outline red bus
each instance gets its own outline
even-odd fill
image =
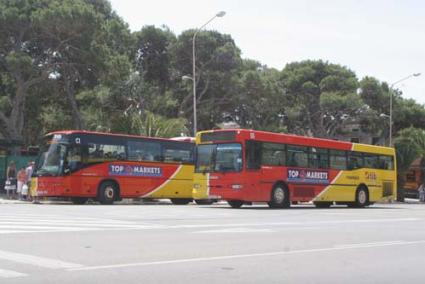
[[[194,143],[188,138],[183,141],[127,135],[82,131],[58,131],[47,134],[44,148],[37,162],[31,185],[31,194],[43,197],[70,197],[74,204],[84,204],[89,198],[93,198],[104,204],[111,204],[115,201],[124,198],[170,198],[174,204],[186,204],[192,201],[192,181],[194,168],[193,161]]]
[[[199,199],[225,199],[232,207],[237,208],[247,203],[258,202],[267,202],[270,207],[275,208],[289,207],[291,203],[302,202],[313,202],[318,207],[328,207],[335,203],[356,207],[363,207],[380,200],[395,200],[396,189],[395,150],[391,148],[299,136],[241,129],[217,130],[199,132],[196,137],[197,153],[195,168],[193,196]]]

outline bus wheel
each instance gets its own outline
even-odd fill
[[[198,200],[195,200],[196,204],[201,205],[210,205],[214,203],[214,200],[210,199],[202,199]]]
[[[287,188],[281,184],[277,184],[273,189],[271,194],[271,198],[270,202],[268,202],[269,207],[272,208],[286,208],[290,207],[289,194],[289,192]]]
[[[368,205],[369,201],[369,197],[367,189],[363,186],[362,186],[357,189],[356,194],[355,207],[362,208]]]
[[[88,198],[82,197],[72,197],[71,200],[73,204],[80,205],[85,204],[88,200]]]
[[[332,204],[332,202],[314,202],[314,205],[318,208],[329,208]]]
[[[106,205],[112,204],[117,197],[116,195],[117,195],[118,190],[116,185],[112,182],[106,181],[107,182],[103,182],[100,186],[98,195],[98,199],[101,204],[108,204]]]
[[[229,205],[233,208],[240,208],[244,203],[243,201],[239,200],[229,200],[227,201]]]
[[[175,205],[186,205],[192,201],[191,199],[181,198],[176,198],[174,199],[175,198],[171,199],[171,202]]]

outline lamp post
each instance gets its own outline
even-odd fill
[[[391,84],[389,88],[390,96],[390,111],[389,118],[390,122],[389,129],[389,145],[391,148],[392,144],[392,126],[393,122],[392,118],[393,114],[393,94],[392,89],[395,85],[412,77],[417,77],[421,75],[421,73],[412,73],[414,74],[410,74],[410,75],[398,80]]]
[[[197,106],[196,97],[196,62],[195,43],[196,37],[199,31],[203,29],[204,27],[216,18],[218,17],[222,17],[225,15],[225,11],[220,11],[210,19],[203,25],[197,29],[196,30],[193,36],[192,41],[192,56],[193,54],[192,61],[192,78],[191,78],[187,76],[183,76],[183,79],[191,79],[193,84],[193,131],[195,137],[197,130],[197,109],[196,104]]]

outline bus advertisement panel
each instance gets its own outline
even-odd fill
[[[313,202],[318,207],[328,207],[335,203],[356,207],[363,207],[377,201],[386,200],[393,200],[396,196],[395,150],[391,148],[283,134],[259,131],[238,129],[228,130],[199,131],[196,138],[197,148],[193,192],[195,198],[226,199],[230,205],[236,208],[250,202],[267,202],[271,208],[289,207],[291,203],[302,202]]]
[[[194,142],[125,135],[82,131],[59,131],[47,134],[45,146],[37,162],[33,177],[31,189],[37,196],[46,197],[70,197],[73,202],[79,204],[85,203],[88,198],[95,198],[103,204],[110,204],[123,198],[170,198],[175,204],[188,204],[192,199],[192,182],[194,167],[193,162]]]

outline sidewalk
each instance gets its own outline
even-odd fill
[[[5,196],[0,196],[0,204],[29,204],[32,202],[30,201],[25,201],[13,199],[7,199],[7,197]]]
[[[134,199],[128,198],[130,199],[122,199],[124,200],[114,202],[114,204],[119,205],[160,205],[171,204],[170,200],[166,199],[156,199],[148,200],[138,199]],[[0,194],[0,205],[3,204],[32,204],[32,201],[26,201],[14,199],[9,199],[5,194]],[[60,200],[53,198],[48,198],[46,199],[39,199],[40,204],[72,204],[71,200]],[[100,204],[96,201],[90,200],[85,205],[96,205]]]

